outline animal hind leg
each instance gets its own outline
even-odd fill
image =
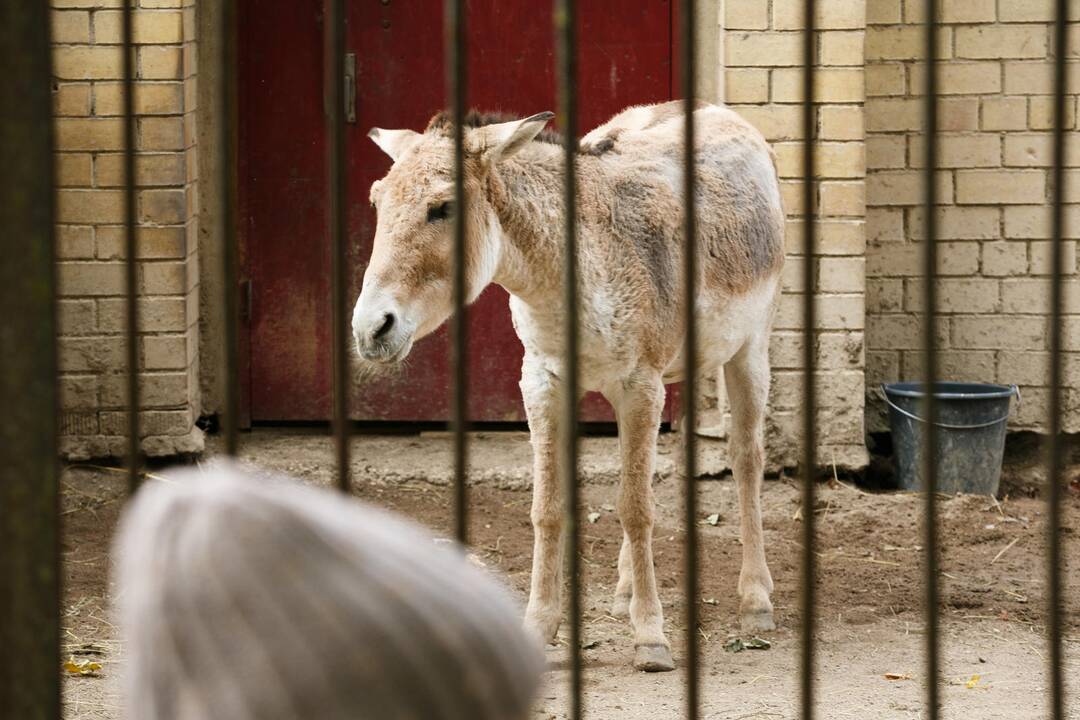
[[[630,614],[629,606],[633,596],[633,572],[631,554],[631,547],[629,535],[624,531],[618,561],[618,577],[611,609],[611,615],[616,618],[629,618]]]
[[[744,631],[762,631],[775,629],[771,599],[773,582],[766,562],[760,504],[764,465],[764,424],[770,377],[768,357],[768,333],[763,333],[747,343],[725,367],[725,377],[732,419],[729,431],[729,447],[733,472],[737,487],[740,515],[740,534],[743,547],[742,565],[738,585],[741,625]]]

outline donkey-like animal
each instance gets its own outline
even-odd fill
[[[627,109],[583,139],[579,159],[580,389],[600,391],[613,404],[618,422],[622,468],[617,508],[624,534],[612,614],[630,617],[634,632],[635,667],[652,672],[674,669],[655,578],[652,547],[654,505],[651,484],[666,383],[680,380],[683,372],[683,120],[677,103]],[[564,373],[562,292],[564,156],[558,141],[542,131],[552,113],[502,123],[471,114],[465,128],[467,299],[471,303],[490,282],[508,290],[514,326],[525,350],[520,385],[528,418],[534,455],[534,557],[525,625],[543,641],[554,638],[561,620],[562,485],[558,477],[557,426]],[[738,489],[743,557],[738,587],[742,628],[754,631],[773,629],[772,580],[765,559],[759,499],[763,473],[763,427],[770,376],[768,358],[769,335],[780,293],[784,220],[773,156],[763,137],[736,113],[724,107],[703,104],[695,111],[699,273],[696,306],[700,335],[698,365],[703,376],[723,366],[731,408],[730,459]],[[368,135],[395,161],[386,176],[373,184],[369,197],[379,213],[373,250],[352,320],[357,351],[367,363],[392,364],[405,358],[415,341],[436,329],[452,312],[451,290],[453,190],[451,122],[441,113],[423,131],[373,129]]]

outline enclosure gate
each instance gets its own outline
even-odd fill
[[[5,350],[0,392],[9,401],[0,419],[0,446],[4,461],[0,485],[0,574],[7,582],[0,590],[0,636],[8,661],[0,687],[0,717],[60,719],[60,617],[59,486],[55,321],[54,192],[50,86],[49,4],[17,1],[0,3],[0,66],[11,70],[0,90],[0,225],[8,239],[0,272],[0,346]],[[564,136],[567,263],[564,276],[566,368],[561,463],[566,481],[567,558],[570,586],[571,718],[584,718],[580,640],[581,611],[578,565],[578,430],[576,404],[578,311],[575,210],[575,168],[577,128],[576,0],[553,0],[559,64],[559,122]],[[1066,0],[1054,0],[1053,114],[1051,340],[1048,475],[1048,667],[1051,718],[1064,719],[1061,623],[1061,503],[1062,317]],[[328,229],[332,249],[333,401],[338,486],[349,491],[349,425],[346,413],[347,365],[343,102],[344,0],[326,0],[325,79],[328,185],[331,190]],[[232,128],[235,120],[234,3],[226,0],[220,32],[221,66],[216,108],[222,153],[227,390],[223,427],[227,454],[237,452],[237,296]],[[923,272],[925,381],[931,388],[938,372],[934,330],[937,239],[933,173],[937,166],[937,1],[926,0],[925,46],[924,179],[925,234]],[[686,366],[685,395],[686,428],[695,428],[695,231],[692,100],[695,83],[695,1],[681,0],[680,54],[685,117],[684,148]],[[124,53],[124,75],[128,432],[128,480],[133,492],[139,481],[135,220],[133,71],[130,51]],[[464,211],[454,214],[453,414],[456,535],[462,543],[468,540],[466,373]],[[927,393],[925,433],[926,663],[926,717],[939,718],[938,546],[934,456],[936,411],[933,393]],[[685,517],[687,538],[685,575],[687,719],[699,717],[698,576],[695,433],[684,432]],[[447,90],[454,121],[455,203],[464,208],[462,128],[466,103],[465,0],[446,0]],[[804,0],[803,91],[803,190],[806,256],[815,256],[814,67],[815,0]],[[804,263],[803,359],[804,363],[802,507],[813,508],[815,494],[814,263]],[[814,718],[815,515],[804,512],[801,575],[800,713],[807,720]],[[132,7],[124,0],[121,26],[126,51],[132,46]]]

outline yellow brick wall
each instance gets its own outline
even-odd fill
[[[1035,430],[1045,428],[1047,360],[1046,295],[1050,262],[1048,199],[1050,158],[1052,9],[1050,0],[956,0],[942,4],[939,52],[942,63],[940,79],[939,210],[940,259],[939,274],[941,371],[946,378],[1020,384],[1025,399],[1009,428]],[[887,429],[884,411],[873,390],[879,383],[899,379],[920,379],[921,241],[923,236],[921,200],[921,112],[924,81],[922,3],[911,0],[868,0],[866,41],[867,217],[867,424],[870,432]],[[1065,428],[1080,431],[1080,397],[1074,387],[1080,379],[1080,295],[1076,291],[1076,239],[1080,233],[1080,206],[1067,207],[1068,355],[1065,360],[1067,392]],[[1074,66],[1067,104],[1069,130],[1075,128],[1076,92],[1080,68]],[[1080,34],[1075,24],[1070,31],[1070,57],[1080,57]],[[1080,148],[1073,140],[1067,160],[1070,168],[1080,166]],[[1080,202],[1075,183],[1068,200]]]
[[[126,429],[124,254],[122,67],[120,0],[53,0],[54,100],[58,178],[58,223],[57,234],[63,451],[74,458],[122,454]],[[198,413],[196,305],[198,273],[191,197],[197,174],[191,147],[193,108],[185,92],[194,81],[194,0],[139,0],[134,21],[136,84],[135,93],[137,158],[136,162],[140,314],[139,353],[143,411],[141,415],[144,449],[154,455],[201,450],[203,436],[193,425]]]
[[[814,257],[818,311],[817,344],[820,456],[823,462],[859,468],[867,462],[863,428],[865,284],[866,146],[864,131],[866,0],[831,0],[818,4],[816,87],[816,133],[817,169],[820,180],[818,198],[818,257]],[[777,319],[771,354],[773,370],[768,448],[771,464],[796,465],[801,434],[803,274],[806,260],[802,248],[802,58],[804,18],[802,0],[725,0],[721,12],[724,75],[722,99],[756,126],[774,146],[788,217],[788,253],[782,303]]]

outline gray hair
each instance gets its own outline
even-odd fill
[[[339,495],[221,465],[209,471],[182,471],[142,488],[125,513],[116,541],[117,607],[128,659],[126,674],[128,716],[149,720],[421,719],[518,720],[525,716],[538,683],[543,657],[522,630],[514,603],[487,573],[469,563],[458,547],[439,543],[417,526]]]

